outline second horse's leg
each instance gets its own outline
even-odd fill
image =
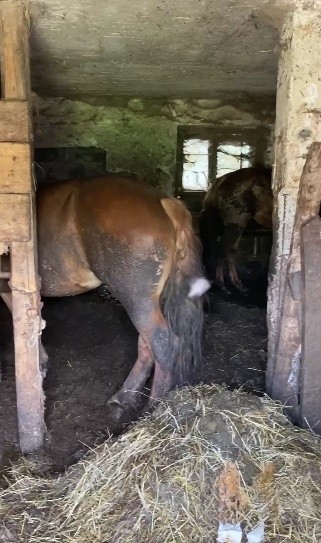
[[[231,283],[235,288],[241,292],[245,293],[246,289],[243,285],[239,277],[235,261],[235,254],[237,250],[243,235],[243,229],[237,224],[231,223],[226,226],[224,234],[224,243],[226,254],[226,258],[229,276]]]
[[[232,284],[236,289],[245,294],[247,291],[239,277],[237,269],[235,263],[234,258],[229,257],[227,260],[229,276]]]

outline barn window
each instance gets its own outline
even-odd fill
[[[184,159],[183,164],[182,183],[183,189],[195,191],[206,191],[208,186],[209,172],[209,156],[210,142],[209,140],[205,140],[193,138],[194,139],[186,139],[183,144],[183,153]]]

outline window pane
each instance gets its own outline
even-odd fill
[[[209,141],[207,140],[193,139],[189,139],[184,141],[183,147],[183,151],[184,155],[193,154],[208,154],[209,146]]]
[[[252,156],[253,148],[249,145],[248,145],[241,142],[233,144],[229,143],[219,145],[217,148],[217,177],[219,177],[226,174],[237,170],[241,168],[246,168],[252,166]]]
[[[206,191],[208,188],[208,176],[203,172],[183,171],[183,175],[182,180],[183,188],[187,190],[193,190]]]
[[[193,139],[184,140],[183,148],[184,158],[182,182],[183,188],[187,190],[195,190],[206,191],[208,187],[209,161],[209,152],[210,142],[207,140]]]
[[[230,155],[234,155],[238,156],[241,154],[242,150],[241,145],[239,144],[234,145],[230,144],[223,144],[225,145],[220,145],[218,148],[218,150],[223,151],[227,154]]]
[[[251,167],[252,163],[250,162],[252,161],[246,158],[243,158],[242,161],[242,168],[246,168]]]
[[[184,166],[183,170],[202,172],[206,172],[208,169],[208,155],[186,155],[185,158]]]
[[[236,170],[240,168],[239,161],[239,157],[232,156],[225,154],[227,153],[218,152],[217,157],[217,168],[220,169],[231,169],[232,171]]]
[[[242,144],[242,154],[245,155],[249,155],[251,153],[252,149],[249,145]]]

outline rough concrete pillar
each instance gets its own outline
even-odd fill
[[[293,234],[293,229],[300,178],[308,150],[312,142],[321,140],[321,0],[310,1],[298,0],[290,4],[290,9],[285,16],[280,35],[280,51],[278,75],[275,138],[275,159],[273,175],[273,186],[275,198],[274,213],[275,238],[271,262],[271,276],[269,290],[268,313],[269,341],[269,357],[267,373],[267,392],[278,399],[285,401],[291,394],[291,385],[293,396],[298,392],[298,360],[300,356],[300,345],[297,341],[297,322],[294,316],[294,306],[290,304],[285,315],[283,303],[287,286],[285,274],[288,266]],[[291,264],[291,271],[296,273],[300,264],[294,260]],[[288,341],[286,349],[279,348],[282,341],[282,334]]]

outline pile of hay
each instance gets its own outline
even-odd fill
[[[8,487],[0,492],[0,533],[3,541],[26,541],[30,543],[130,543],[172,543],[185,542],[212,543],[216,541],[218,522],[243,523],[244,533],[265,520],[265,542],[317,543],[321,541],[321,442],[308,432],[294,429],[282,414],[281,409],[270,401],[216,387],[203,385],[195,388],[176,391],[149,417],[137,423],[117,440],[110,440],[90,453],[85,460],[70,468],[60,477],[39,476],[39,467],[31,461],[21,461],[12,468]]]

